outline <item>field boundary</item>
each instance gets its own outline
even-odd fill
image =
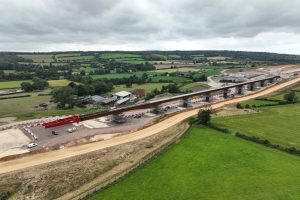
[[[96,186],[89,189],[89,190],[85,191],[78,195],[76,195],[70,198],[70,199],[75,200],[80,200],[85,198],[100,190],[110,186],[111,185],[115,183],[131,173],[135,170],[142,166],[159,154],[176,144],[188,133],[192,126],[188,125],[188,120],[184,120],[181,124],[186,124],[188,128],[186,128],[169,141],[163,144],[151,152],[145,155],[139,160],[130,166],[123,170],[113,175],[106,180]],[[63,199],[65,198],[61,197],[57,199]]]

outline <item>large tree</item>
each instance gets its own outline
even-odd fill
[[[57,103],[57,106],[60,108],[65,108],[67,104],[69,108],[75,107],[74,106],[75,102],[74,93],[74,89],[71,89],[73,88],[66,86],[68,87],[63,87],[55,89],[52,93],[53,96],[52,97],[55,103]]]
[[[26,92],[30,92],[34,90],[34,88],[33,88],[31,83],[29,82],[22,82],[21,85],[21,89],[25,91]]]
[[[297,98],[295,91],[290,91],[290,92],[284,95],[284,100],[285,100],[289,103],[294,103],[298,100],[298,96]]]
[[[200,110],[198,113],[198,114],[197,118],[199,123],[205,125],[206,125],[210,122],[211,118],[212,110],[210,109],[202,109],[204,110]]]

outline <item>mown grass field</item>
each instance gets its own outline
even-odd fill
[[[170,83],[148,83],[144,84],[133,84],[132,87],[128,88],[124,85],[115,85],[114,88],[113,92],[116,93],[114,92],[125,91],[123,90],[128,91],[132,91],[139,88],[144,89],[146,93],[148,93],[155,89],[156,87],[159,90],[161,90],[162,86],[165,86],[169,84]]]
[[[32,96],[28,97],[10,99],[0,100],[0,117],[15,116],[19,114],[34,112],[36,112],[36,110],[34,106],[41,103],[46,103],[50,101],[51,96],[38,96],[38,94],[45,94],[50,93],[50,90],[45,90],[47,91],[38,92],[24,93],[16,95],[14,96],[24,95],[28,94]],[[55,110],[55,105],[50,103],[49,110]],[[6,95],[9,96],[13,96],[15,95]],[[2,96],[0,97],[4,97],[6,96]]]
[[[21,83],[24,82],[32,82],[29,80],[24,80],[22,81],[10,81],[0,82],[0,89],[6,89],[19,88],[21,87]]]
[[[263,107],[259,108],[260,113],[247,115],[216,118],[212,121],[216,124],[220,126],[225,127],[233,131],[238,131],[245,134],[250,135],[257,136],[263,139],[267,139],[273,143],[278,144],[289,147],[293,146],[299,148],[300,148],[300,105],[298,102],[297,104],[283,105],[267,107]]]
[[[66,86],[72,81],[66,80],[49,80],[48,83],[49,83],[49,87],[61,87]]]
[[[24,82],[33,82],[30,80],[23,80],[21,81],[10,81],[0,82],[0,89],[8,89],[19,88],[21,87],[21,83]],[[48,83],[49,83],[49,87],[57,87],[66,86],[72,81],[66,80],[49,80]]]
[[[287,154],[237,138],[231,135],[224,134],[211,129],[194,127],[191,131],[182,141],[161,154],[120,181],[110,187],[96,193],[88,199],[93,200],[99,199],[104,200],[115,200],[124,198],[149,200],[156,199],[165,200],[173,199],[192,200],[196,199],[207,200],[259,200],[295,200],[300,199],[300,158]]]

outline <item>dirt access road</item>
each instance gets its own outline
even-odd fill
[[[17,159],[0,163],[0,174],[6,173],[31,167],[56,161],[74,156],[85,154],[94,151],[102,149],[116,145],[122,144],[137,140],[159,133],[164,130],[184,120],[197,114],[199,108],[197,109],[190,110],[177,114],[166,119],[153,125],[138,131],[103,141],[67,148],[60,150],[43,153],[32,155]],[[299,77],[280,84],[275,85],[253,94],[213,104],[212,104],[211,108],[216,109],[222,107],[229,104],[232,104],[267,95],[281,89],[296,83],[300,81],[300,77]]]

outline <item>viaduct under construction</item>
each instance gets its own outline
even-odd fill
[[[261,88],[273,83],[281,78],[278,76],[273,76],[267,78],[240,83],[214,89],[210,89],[196,92],[189,93],[167,98],[152,101],[141,104],[124,107],[102,112],[96,112],[88,114],[80,115],[76,115],[62,119],[57,120],[49,122],[42,124],[45,128],[50,128],[64,125],[73,123],[77,123],[81,121],[88,120],[110,115],[118,115],[128,111],[143,109],[152,108],[157,108],[162,104],[179,100],[183,100],[183,107],[188,107],[191,98],[196,97],[204,97],[204,102],[213,102],[212,96],[216,94],[221,94],[224,99],[230,98],[230,91],[235,89],[234,93],[239,95],[243,95],[247,91],[255,91],[259,87]]]

